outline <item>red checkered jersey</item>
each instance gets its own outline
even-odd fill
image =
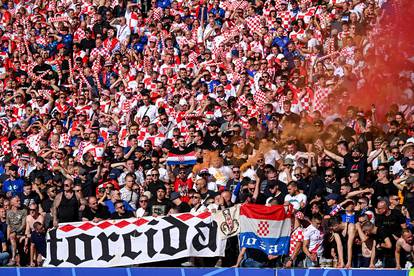
[[[103,43],[103,46],[108,49],[109,52],[112,52],[117,45],[119,44],[119,40],[116,38],[111,38],[113,39],[107,38],[106,38]]]
[[[147,134],[144,138],[142,142],[142,147],[144,143],[147,140],[151,141],[153,146],[156,147],[160,147],[162,145],[166,138],[164,134],[159,133],[156,135],[149,135],[147,132]]]
[[[292,257],[292,256],[295,251],[297,244],[304,241],[303,228],[301,227],[297,227],[291,234],[290,239],[289,256]]]
[[[301,103],[303,108],[307,111],[311,111],[312,104],[313,100],[313,92],[311,88],[307,87],[305,89],[305,93],[300,100]]]
[[[279,11],[276,15],[282,19],[282,27],[287,30],[290,29],[290,24],[293,19],[294,19],[291,12],[287,10],[285,11]]]
[[[310,21],[312,16],[314,15],[314,10],[312,9],[308,9],[308,10],[304,12],[302,11],[299,12],[296,17],[297,21],[299,19],[303,19],[305,23],[305,24],[309,24]]]
[[[294,41],[297,41],[299,38],[299,40],[303,40],[305,37],[305,30],[303,29],[299,29],[297,32],[293,30],[291,32],[289,35],[289,38]]]
[[[80,28],[79,28],[75,31],[74,36],[74,41],[79,41],[79,43],[82,39],[86,38],[86,34],[84,30]]]
[[[257,16],[253,16],[246,19],[245,21],[248,28],[251,33],[260,33],[262,28],[261,25],[261,18],[258,14]]]
[[[101,48],[94,48],[91,52],[90,57],[92,58],[96,58],[96,60],[100,60],[98,59],[101,58],[105,60],[105,61],[110,60],[110,54],[107,48],[103,47],[99,47]]]
[[[317,110],[323,113],[326,110],[327,106],[327,98],[331,93],[332,92],[331,88],[325,87],[326,88],[318,87],[315,90],[314,94],[313,109],[313,110]]]
[[[25,113],[26,113],[25,110],[26,107],[25,104],[14,104],[13,107],[13,113],[17,118],[21,118],[24,117]]]
[[[3,136],[1,137],[0,138],[0,156],[3,156],[12,152],[11,149],[11,147],[8,138],[4,136]]]
[[[36,134],[32,134],[28,136],[26,140],[26,144],[29,150],[33,151],[37,153],[40,149],[40,144],[39,144],[41,137],[42,139],[42,134],[40,133]]]

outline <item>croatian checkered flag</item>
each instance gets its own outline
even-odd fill
[[[155,21],[159,21],[161,20],[162,12],[162,8],[158,7],[159,8],[154,8],[153,13],[153,20]]]
[[[262,28],[261,23],[261,17],[257,15],[257,16],[250,17],[246,19],[246,24],[248,28],[251,33],[260,33]]]
[[[225,30],[222,34],[223,37],[225,41],[235,36],[239,35],[241,31],[239,27],[237,26],[238,27],[233,27]]]

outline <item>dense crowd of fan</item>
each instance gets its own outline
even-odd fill
[[[414,174],[414,111],[413,72],[400,72],[399,100],[365,110],[358,106],[358,96],[352,92],[370,85],[366,77],[371,71],[365,59],[374,56],[386,57],[375,39],[383,19],[396,14],[399,1],[365,0],[273,0],[261,1],[202,0],[162,1],[35,0],[29,1],[2,1],[0,9],[0,265],[40,266],[46,255],[46,230],[61,223],[165,215],[184,212],[199,213],[207,210],[214,212],[245,202],[268,205],[291,204],[294,211],[289,256],[269,256],[259,250],[238,248],[237,241],[229,240],[225,258],[186,259],[184,265],[267,267],[363,267],[408,268],[413,264]],[[182,164],[169,163],[170,155],[178,156]],[[168,264],[181,266],[182,260]]]

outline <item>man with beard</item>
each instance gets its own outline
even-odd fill
[[[403,230],[402,235],[397,241],[396,246],[395,254],[396,266],[397,269],[406,268],[410,268],[413,266],[414,260],[414,249],[413,234],[408,230]]]
[[[325,172],[324,178],[324,182],[325,192],[328,194],[339,194],[341,186],[339,182],[338,182],[333,168],[328,168]]]

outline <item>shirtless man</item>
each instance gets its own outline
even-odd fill
[[[405,268],[409,269],[413,266],[414,252],[414,245],[413,234],[408,230],[404,229],[402,233],[402,236],[397,240],[395,253],[396,267],[398,269]]]

